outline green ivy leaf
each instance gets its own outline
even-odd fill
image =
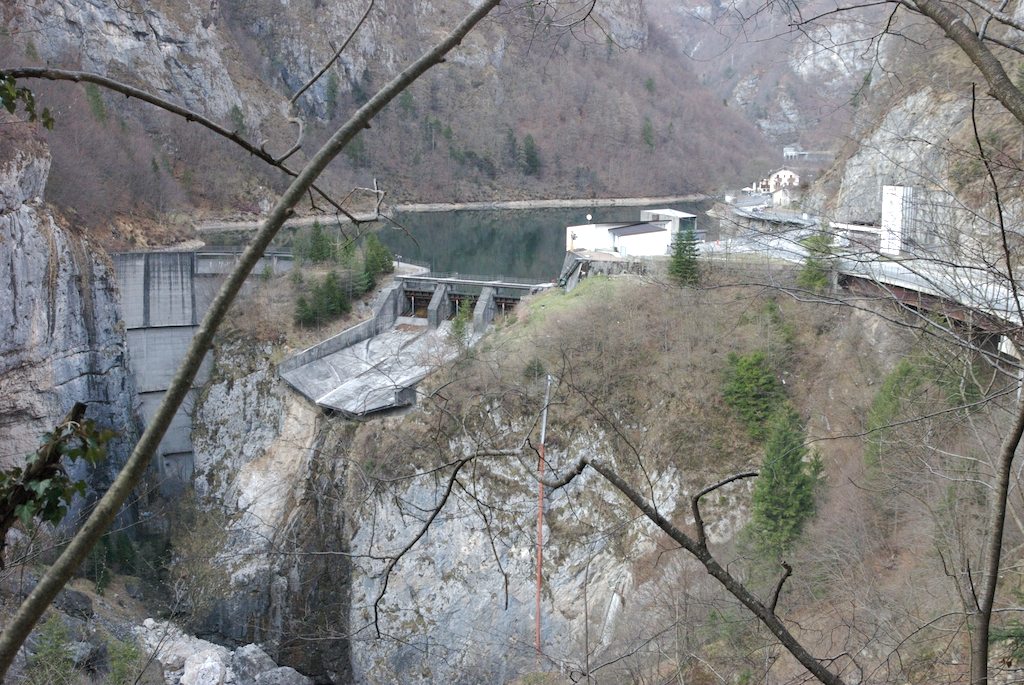
[[[19,505],[15,508],[15,513],[23,525],[28,525],[31,521],[35,513],[35,504],[32,502],[26,502],[26,503]]]
[[[41,469],[46,476],[25,482],[25,468],[14,467],[5,472],[0,472],[0,501],[9,501],[13,493],[21,493],[28,496],[29,500],[15,508],[15,515],[27,526],[34,517],[53,524],[59,523],[66,515],[70,504],[76,495],[84,495],[87,487],[85,481],[71,481],[66,472],[58,466]],[[92,421],[65,424],[45,435],[40,449],[28,462],[38,465],[48,450],[55,450],[60,456],[73,460],[84,458],[91,464],[99,463],[106,455],[106,445],[117,433],[108,429],[98,429]],[[29,112],[34,116],[34,100],[27,89],[12,90],[12,80],[0,77],[0,97],[6,107],[9,100],[21,100]]]
[[[59,505],[44,512],[42,516],[43,520],[52,524],[57,524],[63,519],[67,512],[67,508],[63,505]]]

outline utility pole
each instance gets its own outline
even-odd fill
[[[544,474],[546,427],[551,381],[551,375],[547,374],[546,386],[541,419],[541,428],[538,467],[538,509],[536,553],[536,600],[535,615],[536,627],[535,645],[538,664],[541,656],[541,602],[542,580],[544,489],[543,478]]]

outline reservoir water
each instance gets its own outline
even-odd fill
[[[434,271],[493,277],[501,276],[545,282],[557,279],[565,254],[565,230],[567,226],[589,223],[586,216],[591,214],[593,223],[639,221],[641,210],[667,207],[697,215],[697,228],[705,231],[711,240],[717,236],[717,223],[705,214],[713,206],[710,200],[701,202],[660,204],[643,206],[547,208],[533,209],[465,210],[434,212],[402,212],[395,215],[392,222],[382,221],[368,225],[391,251],[405,259],[427,265]],[[243,246],[252,235],[248,232],[226,231],[207,235],[211,245]],[[291,249],[298,235],[309,232],[309,228],[285,228],[272,243],[275,248]],[[323,223],[328,232],[342,239],[338,228],[325,219]],[[346,224],[344,234],[351,237],[352,228]]]
[[[565,226],[589,223],[586,218],[589,213],[594,223],[639,220],[640,211],[648,207],[553,208],[521,210],[464,210],[458,211],[402,213],[394,216],[401,229],[384,222],[377,235],[393,252],[405,258],[428,264],[435,271],[490,276],[501,276],[549,281],[557,279],[565,254]],[[711,202],[673,204],[668,207],[697,215],[698,227],[709,228],[711,220],[705,214]]]

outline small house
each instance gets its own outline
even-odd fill
[[[799,187],[800,180],[799,175],[792,171],[787,169],[780,169],[771,174],[768,178],[768,185],[769,191],[773,193],[783,188],[791,188],[795,189]]]
[[[782,187],[771,193],[772,203],[773,207],[789,207],[792,203],[798,199],[798,194],[795,188],[787,187]]]

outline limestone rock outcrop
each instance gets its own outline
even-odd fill
[[[197,403],[194,416],[195,487],[200,505],[225,511],[229,520],[223,551],[212,563],[229,575],[202,629],[231,644],[259,643],[276,662],[312,676],[318,682],[347,682],[351,680],[348,631],[349,582],[343,507],[339,506],[345,487],[345,460],[337,458],[343,436],[330,427],[316,407],[288,389],[272,365],[273,347],[228,340],[217,349],[215,371]]]
[[[87,416],[119,433],[111,444],[108,462],[91,475],[82,471],[73,475],[80,478],[90,476],[97,488],[104,488],[137,436],[133,381],[127,369],[125,332],[119,322],[116,282],[105,254],[51,213],[41,200],[49,166],[48,150],[27,125],[6,122],[0,130],[0,288],[4,293],[4,306],[0,308],[0,436],[4,445],[0,458],[0,467],[16,463],[35,450],[43,434],[52,428],[77,400],[88,404]]]
[[[279,667],[257,644],[247,644],[234,651],[187,634],[171,622],[158,621],[150,618],[134,629],[135,636],[147,654],[151,654],[163,667],[164,682],[168,685],[312,685],[313,680],[289,667]]]

